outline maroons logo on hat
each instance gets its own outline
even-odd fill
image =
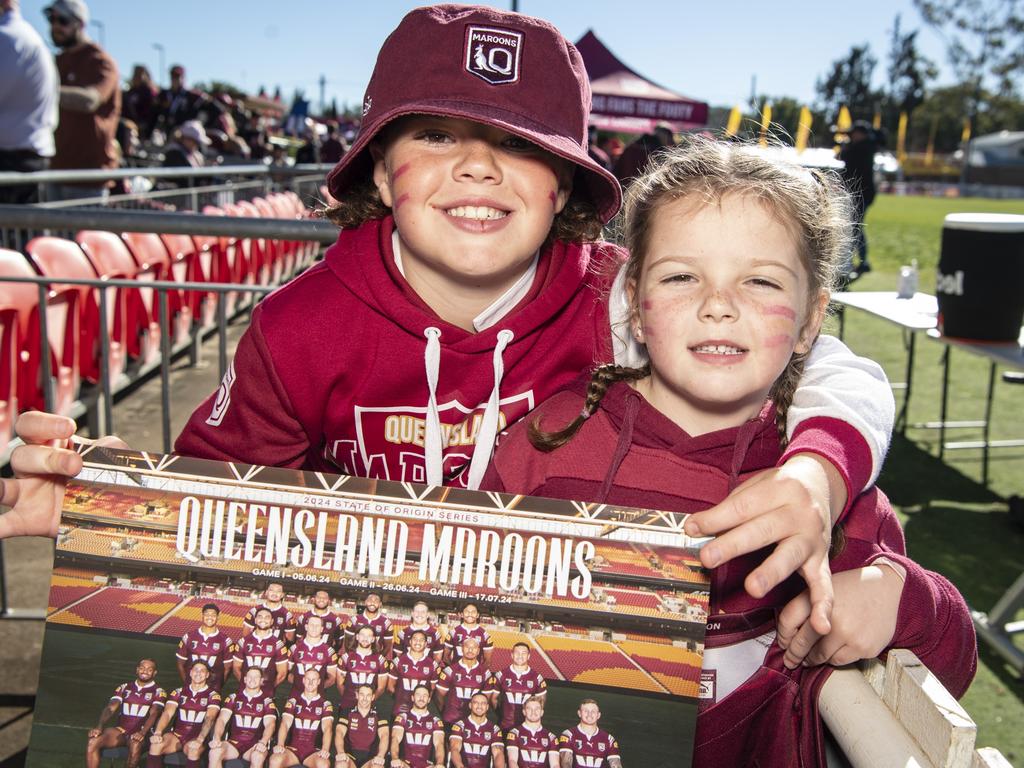
[[[523,33],[512,30],[488,27],[468,26],[465,47],[465,70],[493,85],[513,83],[519,80]]]

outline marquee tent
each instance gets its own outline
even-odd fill
[[[591,123],[603,130],[636,133],[650,132],[658,122],[667,122],[677,131],[701,128],[707,124],[708,105],[673,92],[654,83],[635,72],[616,57],[597,37],[592,30],[588,30],[576,44],[587,70],[593,95]]]

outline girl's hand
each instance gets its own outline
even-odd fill
[[[11,465],[16,478],[2,480],[2,492],[0,504],[11,509],[0,517],[0,538],[15,536],[56,536],[59,523],[66,480],[81,471],[82,457],[68,447],[74,436],[76,425],[70,418],[42,412],[27,412],[20,415],[16,423],[16,432],[25,443],[12,451]],[[115,437],[105,437],[95,442],[112,447],[127,448],[127,444]]]
[[[895,634],[899,606],[902,595],[905,574],[900,566],[887,561],[832,575],[836,603],[832,615],[832,631],[823,637],[808,623],[811,606],[807,590],[789,602],[778,616],[778,643],[786,652],[783,663],[790,669],[802,663],[813,666],[825,663],[840,666],[864,659],[877,657],[890,645]]]
[[[708,568],[716,567],[738,556],[774,544],[774,551],[745,579],[745,589],[753,597],[760,598],[795,572],[799,572],[809,587],[811,625],[821,636],[829,633],[833,596],[828,558],[832,525],[845,504],[846,490],[839,473],[827,460],[812,454],[797,454],[780,467],[759,473],[738,487],[717,506],[689,516],[684,528],[690,536],[718,535],[717,539],[705,545],[701,551],[701,562]]]

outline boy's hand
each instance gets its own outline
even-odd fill
[[[835,594],[831,633],[823,636],[809,624],[810,602],[807,590],[790,601],[780,613],[778,623],[778,643],[786,652],[783,663],[790,669],[802,663],[813,666],[825,663],[840,666],[880,655],[891,643],[894,636],[905,575],[896,570],[900,565],[881,563],[834,574],[832,578]]]
[[[0,538],[15,536],[56,536],[66,481],[81,470],[82,458],[68,447],[76,429],[74,421],[66,417],[42,412],[27,412],[20,415],[16,423],[16,433],[25,442],[11,453],[11,465],[16,478],[2,480],[2,495],[0,503],[10,511],[0,516]],[[115,437],[105,437],[95,442],[112,447],[127,448],[127,444]]]
[[[833,598],[828,557],[833,522],[845,504],[845,487],[835,468],[827,461],[815,455],[799,454],[792,457],[782,466],[757,474],[738,487],[721,503],[707,510],[691,515],[686,522],[686,531],[690,536],[718,535],[717,539],[704,546],[701,552],[702,563],[707,567],[715,567],[738,556],[775,544],[773,553],[746,577],[745,589],[752,596],[758,599],[798,570],[809,587],[811,608],[810,623],[822,635],[829,633]]]

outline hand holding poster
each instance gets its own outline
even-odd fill
[[[363,479],[87,447],[85,471],[68,488],[58,540],[30,765],[78,764],[85,750],[158,762],[179,751],[216,762],[240,756],[255,764],[308,764],[345,752],[359,765],[385,758],[421,768],[454,751],[453,765],[488,768],[499,750],[506,765],[593,768],[639,765],[689,766],[710,582],[682,528],[683,514]]]

